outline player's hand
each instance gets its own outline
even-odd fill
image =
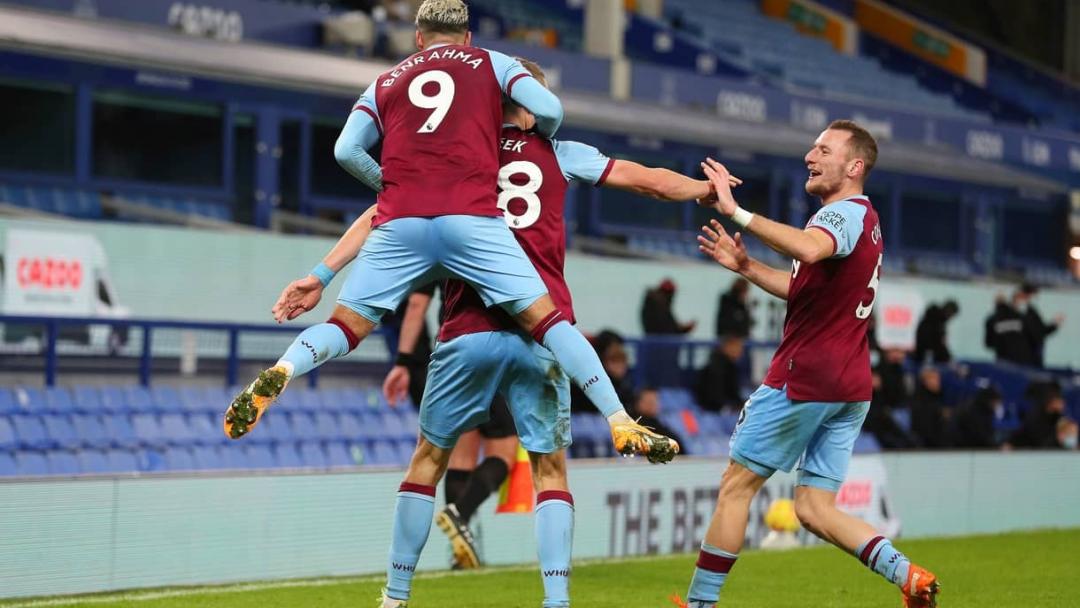
[[[708,188],[708,193],[706,196],[696,199],[696,203],[702,207],[714,207],[718,201],[715,188],[710,180],[704,180]],[[728,181],[730,188],[734,188],[744,183],[741,179],[729,174]]]
[[[271,311],[276,321],[280,323],[286,320],[291,320],[316,307],[321,299],[324,285],[315,277],[310,275],[290,283],[282,292]]]
[[[411,377],[409,369],[403,365],[395,365],[385,378],[382,389],[384,397],[391,406],[395,406],[405,399],[408,393]]]
[[[740,232],[736,232],[734,237],[729,236],[718,220],[711,220],[711,226],[702,226],[703,235],[698,235],[699,250],[705,253],[726,268],[734,272],[743,273],[748,269],[750,260]]]
[[[725,166],[711,158],[707,158],[701,165],[706,176],[712,184],[716,199],[712,206],[724,216],[730,216],[734,214],[738,206],[731,192],[733,181],[732,177]]]
[[[1054,325],[1059,326],[1059,327],[1064,324],[1066,318],[1063,313],[1059,313],[1053,317],[1053,321]]]

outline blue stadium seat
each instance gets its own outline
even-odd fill
[[[132,414],[131,422],[135,435],[143,445],[160,445],[164,438],[162,429],[156,415],[148,413]]]
[[[219,445],[205,445],[192,448],[192,455],[195,468],[199,470],[213,470],[225,468],[223,451],[227,446]]]
[[[192,443],[196,438],[188,425],[188,421],[183,415],[174,413],[161,415],[159,419],[162,440],[172,445],[187,445]],[[135,417],[141,417],[141,414]]]
[[[317,435],[315,425],[315,418],[311,413],[303,412],[292,412],[289,417],[293,436],[298,439],[316,439]]]
[[[327,465],[325,453],[321,446],[318,442],[310,441],[306,441],[300,444],[300,453],[302,462],[305,467],[318,468],[326,468]]]
[[[233,470],[241,470],[247,468],[241,445],[236,442],[231,442],[221,446],[222,468]]]
[[[17,474],[17,464],[13,453],[5,451],[0,451],[0,477],[13,476]]]
[[[361,414],[352,414],[357,416],[361,426],[360,433],[357,437],[348,437],[351,439],[375,440],[385,436],[382,425],[382,417],[380,413],[368,411]]]
[[[394,465],[398,463],[398,454],[395,446],[393,442],[385,440],[378,440],[371,443],[365,460],[365,464],[384,466]]]
[[[346,440],[358,440],[365,437],[365,431],[362,424],[361,419],[357,414],[350,412],[346,412],[339,415],[340,433]]]
[[[99,391],[97,387],[86,385],[76,385],[71,390],[74,406],[77,411],[85,413],[98,413],[104,409]]]
[[[19,413],[21,409],[12,390],[5,387],[0,387],[0,415]]]
[[[51,442],[39,417],[24,414],[13,416],[10,419],[14,428],[17,441],[24,449],[44,449],[50,447]]]
[[[303,465],[300,454],[295,443],[289,442],[276,443],[272,448],[275,456],[276,465],[281,468],[301,468]]]
[[[80,471],[80,467],[74,452],[65,450],[55,450],[46,452],[45,456],[50,474],[57,475],[77,475]]]
[[[46,408],[46,404],[44,392],[42,389],[31,387],[15,387],[14,392],[17,404],[24,412],[43,413]]]
[[[258,442],[271,443],[293,440],[294,438],[293,431],[289,414],[285,411],[275,411],[264,415],[260,421],[258,429],[249,436]]]
[[[51,387],[44,390],[44,397],[47,411],[57,414],[70,414],[76,409],[70,392],[66,388],[60,387]]]
[[[119,449],[115,450],[110,450],[106,452],[106,456],[109,472],[119,473],[134,472],[138,471],[139,467],[136,453],[130,450],[124,450]]]
[[[338,408],[348,411],[363,411],[379,404],[381,400],[381,396],[373,400],[370,391],[353,388],[341,389],[336,398],[336,404]]]
[[[111,468],[105,452],[101,450],[91,449],[85,449],[78,451],[76,456],[80,472],[85,473],[98,474],[111,472]]]
[[[173,446],[165,450],[163,454],[166,469],[172,471],[191,471],[196,469],[193,455],[190,448]]]
[[[191,434],[190,439],[191,443],[201,445],[212,445],[219,444],[227,440],[223,435],[221,423],[218,417],[202,413],[191,413],[186,416],[187,422],[187,426]],[[263,424],[265,424],[266,418],[264,418]]]
[[[121,413],[127,411],[126,399],[122,387],[110,385],[98,387],[98,393],[101,405],[104,411],[111,413]]]
[[[324,410],[323,394],[325,391],[314,390],[307,388],[296,390],[295,394],[287,392],[283,396],[289,399],[287,402],[292,410],[305,412],[314,412]]]
[[[329,466],[353,466],[356,464],[352,457],[350,448],[345,442],[330,442],[326,444],[326,452],[327,462]]]
[[[266,445],[253,444],[243,445],[243,457],[246,464],[247,468],[251,468],[266,469],[275,467],[275,456],[270,447]]]
[[[906,431],[911,432],[911,413],[909,409],[892,409],[891,412],[892,417],[899,427]]]
[[[72,416],[72,423],[79,445],[86,447],[108,447],[111,443],[111,439],[100,416],[89,414],[76,414]]]
[[[394,443],[397,453],[396,464],[404,466],[408,465],[416,448],[416,441],[409,439],[401,439]]]
[[[134,413],[147,412],[154,410],[153,400],[149,391],[146,387],[135,385],[131,385],[122,388],[123,400],[123,405],[130,411]]]
[[[175,387],[167,386],[155,386],[150,389],[151,401],[155,410],[165,412],[173,412],[182,411],[185,409],[179,395],[179,391]]]
[[[40,476],[49,474],[48,464],[43,453],[34,451],[20,451],[15,453],[16,469],[17,474],[21,476]]]
[[[139,472],[155,472],[167,470],[167,464],[163,452],[156,449],[146,449],[137,453],[136,458]]]
[[[325,412],[321,412],[315,415],[315,427],[314,432],[316,437],[323,440],[343,439],[337,416]]]
[[[0,451],[9,450],[15,448],[17,444],[17,439],[15,434],[15,430],[9,419],[5,416],[0,416]]]
[[[863,432],[857,437],[854,445],[853,452],[858,454],[863,453],[876,453],[881,451],[881,447],[876,438],[871,433]]]
[[[66,449],[74,448],[80,446],[80,441],[77,435],[72,420],[69,416],[50,415],[41,417],[43,423],[47,434],[54,446]]]
[[[398,408],[399,412],[399,416],[406,431],[411,436],[416,436],[419,429],[418,416],[417,411],[411,405],[407,407],[403,405]]]
[[[729,437],[734,431],[738,423],[739,414],[733,413],[721,414],[721,426],[722,434]]]
[[[401,418],[389,412],[385,411],[380,414],[381,422],[381,427],[383,431],[383,437],[391,439],[396,439],[410,436]]]
[[[140,439],[137,437],[130,418],[125,414],[110,414],[102,417],[102,421],[110,439],[111,437],[111,445],[119,447],[133,447],[140,444]]]

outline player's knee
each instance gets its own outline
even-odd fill
[[[720,500],[750,501],[760,488],[765,480],[745,467],[732,461],[722,476],[720,488]]]
[[[334,310],[328,322],[338,326],[345,334],[350,346],[350,350],[354,348],[372,332],[376,324],[369,320],[358,313],[344,306],[337,305]]]
[[[405,480],[411,483],[418,483],[428,485],[434,485],[439,481],[444,473],[449,462],[450,451],[434,445],[425,438],[421,437],[414,452],[407,471]]]
[[[825,507],[818,502],[809,497],[797,495],[795,501],[795,513],[802,526],[813,534],[818,535],[822,527],[821,523]]]
[[[565,451],[560,450],[554,453],[548,454],[530,453],[530,460],[532,464],[534,488],[537,492],[547,490],[565,490],[567,486]]]

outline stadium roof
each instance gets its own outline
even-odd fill
[[[258,43],[233,43],[189,36],[160,28],[115,21],[82,19],[65,14],[11,7],[0,7],[0,47],[84,60],[166,70],[259,85],[293,88],[353,97],[390,65],[384,62],[352,59],[330,54]],[[568,124],[621,134],[652,137],[744,151],[800,158],[805,154],[813,134],[780,123],[757,124],[724,119],[716,115],[685,108],[661,107],[561,91]],[[1066,184],[1008,165],[969,158],[950,149],[898,142],[883,143],[878,167],[887,170],[998,187],[1019,188],[1031,191],[1066,192]]]

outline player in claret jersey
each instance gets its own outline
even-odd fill
[[[494,187],[499,170],[498,147],[504,93],[536,116],[536,130],[546,136],[554,134],[562,119],[561,103],[513,58],[471,45],[467,8],[462,0],[425,0],[418,10],[416,42],[420,51],[377,78],[357,102],[335,147],[335,156],[347,171],[380,192],[371,235],[346,282],[330,320],[303,331],[277,363],[263,372],[233,400],[224,417],[224,432],[233,440],[249,432],[290,380],[331,359],[348,354],[411,290],[436,280],[459,277],[476,288],[486,305],[502,307],[554,357],[608,420],[616,447],[622,452],[647,454],[651,461],[667,461],[676,454],[669,439],[635,423],[625,411],[594,350],[555,306],[541,279],[501,218]],[[328,284],[337,269],[320,263],[306,279],[307,288]],[[366,151],[382,140],[381,168]]]
[[[487,421],[493,398],[500,394],[509,405],[520,440],[529,453],[537,495],[536,532],[546,607],[569,606],[569,582],[574,503],[567,484],[565,448],[570,444],[569,380],[548,351],[535,343],[502,309],[488,307],[476,291],[462,281],[450,280],[444,290],[444,320],[432,358],[420,415],[421,435],[399,495],[383,607],[402,607],[410,594],[413,571],[428,536],[432,520],[429,505],[460,435]],[[499,205],[513,233],[539,271],[564,317],[574,320],[570,293],[564,278],[565,240],[564,201],[569,180],[624,189],[664,200],[680,201],[711,196],[711,185],[664,169],[648,168],[630,161],[610,159],[591,146],[575,142],[551,141],[531,131],[535,121],[527,111],[507,99],[500,146]],[[477,556],[465,524],[448,509],[438,515],[440,526],[445,525],[461,562],[475,562]],[[363,216],[327,257],[333,263],[343,265],[359,250],[365,237]],[[410,377],[406,366],[397,366],[386,381],[391,398],[406,393]],[[276,310],[289,310],[303,293],[290,286],[285,289]],[[521,61],[541,83],[544,73],[532,62]]]
[[[837,509],[834,502],[847,472],[853,445],[869,408],[872,390],[867,327],[878,289],[883,252],[882,234],[877,214],[862,189],[878,153],[873,137],[853,121],[835,121],[819,136],[805,160],[809,175],[804,189],[823,204],[802,230],[750,213],[738,206],[726,184],[727,170],[710,158],[702,165],[717,191],[716,209],[775,250],[794,259],[791,272],[772,268],[748,257],[739,232],[732,239],[715,219],[699,239],[702,250],[728,269],[738,273],[788,304],[782,340],[763,384],[748,399],[731,440],[731,461],[723,476],[717,506],[703,543],[685,605],[691,608],[712,608],[745,538],[751,499],[776,470],[789,471],[798,464],[795,498],[796,515],[808,531],[858,557],[866,566],[901,588],[905,607],[935,607],[938,585],[935,575],[916,565],[866,523]]]

